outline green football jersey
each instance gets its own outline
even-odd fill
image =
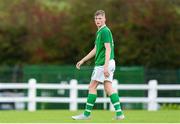
[[[110,30],[107,26],[104,26],[100,28],[96,33],[96,39],[95,41],[96,49],[95,62],[95,66],[101,66],[105,64],[105,51],[106,51],[105,47],[105,43],[110,43],[111,50],[110,55],[110,60],[113,59],[114,59],[114,46],[112,34]]]

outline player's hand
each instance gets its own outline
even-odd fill
[[[81,60],[82,61],[77,62],[76,67],[78,69],[80,69],[80,66],[85,62]]]
[[[104,66],[104,77],[107,78],[108,78],[110,74],[109,75],[108,68],[107,66]]]

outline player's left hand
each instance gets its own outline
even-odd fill
[[[109,75],[108,68],[109,67],[104,66],[104,77],[107,78],[108,78],[110,74]]]

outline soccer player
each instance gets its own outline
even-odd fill
[[[95,65],[94,69],[92,73],[91,81],[89,85],[89,93],[87,98],[86,107],[84,113],[76,116],[71,117],[75,120],[85,120],[90,119],[90,117],[91,111],[93,107],[97,97],[97,86],[101,83],[103,83],[105,91],[110,98],[111,101],[114,106],[116,113],[115,119],[120,120],[124,119],[124,115],[121,109],[120,103],[119,101],[119,97],[114,88],[113,90],[112,84],[113,78],[113,74],[115,70],[114,50],[114,46],[112,34],[110,30],[106,25],[105,22],[106,22],[105,13],[103,10],[97,10],[95,14],[95,23],[98,29],[96,33],[95,46],[89,53],[76,64],[77,69],[79,69],[82,64],[90,59],[95,56]]]

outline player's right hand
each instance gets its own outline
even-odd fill
[[[76,67],[78,69],[80,69],[80,66],[84,63],[81,59],[81,61],[77,62]]]

